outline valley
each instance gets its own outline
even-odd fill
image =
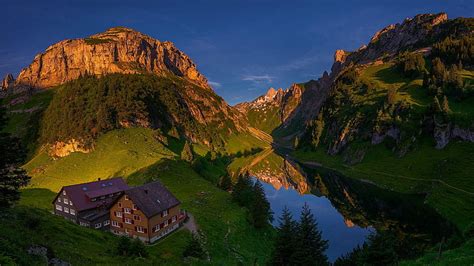
[[[326,255],[331,263],[338,265],[365,265],[384,248],[388,254],[387,264],[416,265],[434,264],[449,265],[467,265],[473,261],[474,207],[474,67],[474,20],[470,18],[448,19],[447,13],[418,15],[387,27],[376,33],[368,44],[352,52],[336,50],[331,70],[314,79],[293,84],[286,89],[271,89],[254,100],[231,106],[212,89],[209,82],[187,55],[170,42],[162,42],[130,28],[115,27],[85,38],[64,40],[50,46],[15,78],[8,74],[2,83],[2,107],[8,120],[0,119],[3,134],[13,136],[28,149],[20,168],[31,177],[27,186],[21,188],[21,200],[0,215],[0,264],[38,265],[53,258],[77,265],[98,264],[235,265],[268,264],[272,259],[275,241],[279,233],[279,218],[286,205],[295,219],[306,202],[314,215],[324,238],[329,240]],[[182,256],[195,236],[184,227],[153,245],[145,245],[148,256],[122,256],[114,251],[120,240],[112,234],[78,226],[52,214],[52,201],[63,186],[88,182],[121,176],[132,187],[160,180],[181,202],[182,208],[191,213],[203,239],[207,259]],[[265,227],[252,226],[254,207],[244,206],[235,200],[235,188],[243,176],[250,177],[254,186],[261,182],[274,219],[265,221]],[[47,254],[39,256],[29,251],[38,246],[46,248]],[[228,178],[230,188],[223,185]]]

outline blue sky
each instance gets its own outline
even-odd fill
[[[326,0],[300,1],[271,1],[267,0],[213,1],[145,1],[118,1],[102,0],[70,1],[66,0],[56,1],[43,0],[25,1],[0,0],[1,7],[0,72],[2,76],[10,72],[16,74],[33,60],[34,56],[54,43],[67,38],[85,37],[114,26],[125,26],[133,28],[163,41],[168,40],[173,42],[193,59],[202,73],[207,76],[217,93],[231,104],[252,99],[266,91],[270,86],[287,88],[291,83],[315,79],[331,67],[334,51],[338,49],[353,50],[366,43],[375,32],[389,24],[400,22],[405,18],[421,13],[447,12],[450,18],[474,15],[474,0],[389,0],[330,1]]]

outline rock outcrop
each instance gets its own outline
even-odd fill
[[[76,79],[82,75],[102,75],[112,73],[122,73],[126,74],[139,73],[151,73],[159,75],[173,74],[187,79],[204,88],[210,89],[206,78],[197,70],[196,66],[187,55],[179,50],[170,41],[162,42],[134,30],[122,27],[114,27],[103,33],[96,34],[86,38],[64,40],[49,47],[42,53],[37,55],[29,66],[23,69],[17,79],[16,84],[31,86],[37,88],[49,88]]]
[[[6,90],[10,88],[14,85],[15,80],[12,74],[7,74],[3,80],[2,81],[1,88],[2,90]]]
[[[390,25],[379,31],[373,36],[368,44],[363,46],[356,51],[351,53],[341,50],[336,51],[333,70],[340,70],[343,66],[347,66],[351,63],[362,64],[368,63],[376,60],[384,56],[391,56],[407,48],[413,47],[429,39],[434,39],[443,33],[443,29],[439,27],[449,20],[446,13],[440,13],[438,14],[426,14],[418,15],[413,18],[408,18],[402,23],[394,24]]]

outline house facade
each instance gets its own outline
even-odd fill
[[[114,201],[122,195],[125,190],[130,189],[123,179],[119,178],[111,178],[113,179],[102,180],[86,183],[66,186],[61,189],[53,201],[53,210],[55,214],[63,217],[82,226],[90,227],[103,230],[109,230],[110,226],[109,210]]]
[[[178,228],[186,215],[180,210],[180,201],[159,182],[153,182],[126,190],[113,204],[110,209],[110,220],[111,224],[110,231],[117,235],[125,235],[130,237],[137,238],[148,243],[152,243],[167,235]]]

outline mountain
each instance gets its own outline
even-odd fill
[[[131,29],[123,27],[109,28],[105,33],[96,34],[86,38],[64,40],[49,47],[42,53],[36,55],[32,63],[21,71],[16,81],[16,85],[26,85],[39,88],[46,88],[53,87],[78,78],[82,75],[103,75],[113,73],[131,74],[148,73],[164,76],[170,74],[186,78],[203,88],[210,89],[206,78],[197,70],[196,66],[188,56],[176,48],[172,42],[163,42]]]
[[[116,27],[83,39],[64,40],[49,47],[42,53],[38,54],[30,65],[22,70],[16,80],[9,74],[3,82],[4,91],[11,113],[22,114],[25,127],[32,127],[27,141],[39,141],[39,146],[49,147],[51,155],[62,157],[74,152],[90,152],[94,147],[94,142],[100,135],[115,129],[134,127],[144,127],[157,130],[158,138],[163,140],[168,136],[187,139],[214,149],[222,149],[228,137],[248,130],[246,120],[240,113],[230,106],[210,88],[205,77],[201,74],[188,56],[179,50],[170,42],[162,42],[139,32],[123,27]],[[40,106],[29,107],[36,99],[44,99]],[[51,90],[53,94],[44,92]],[[42,97],[47,94],[52,97]]]

